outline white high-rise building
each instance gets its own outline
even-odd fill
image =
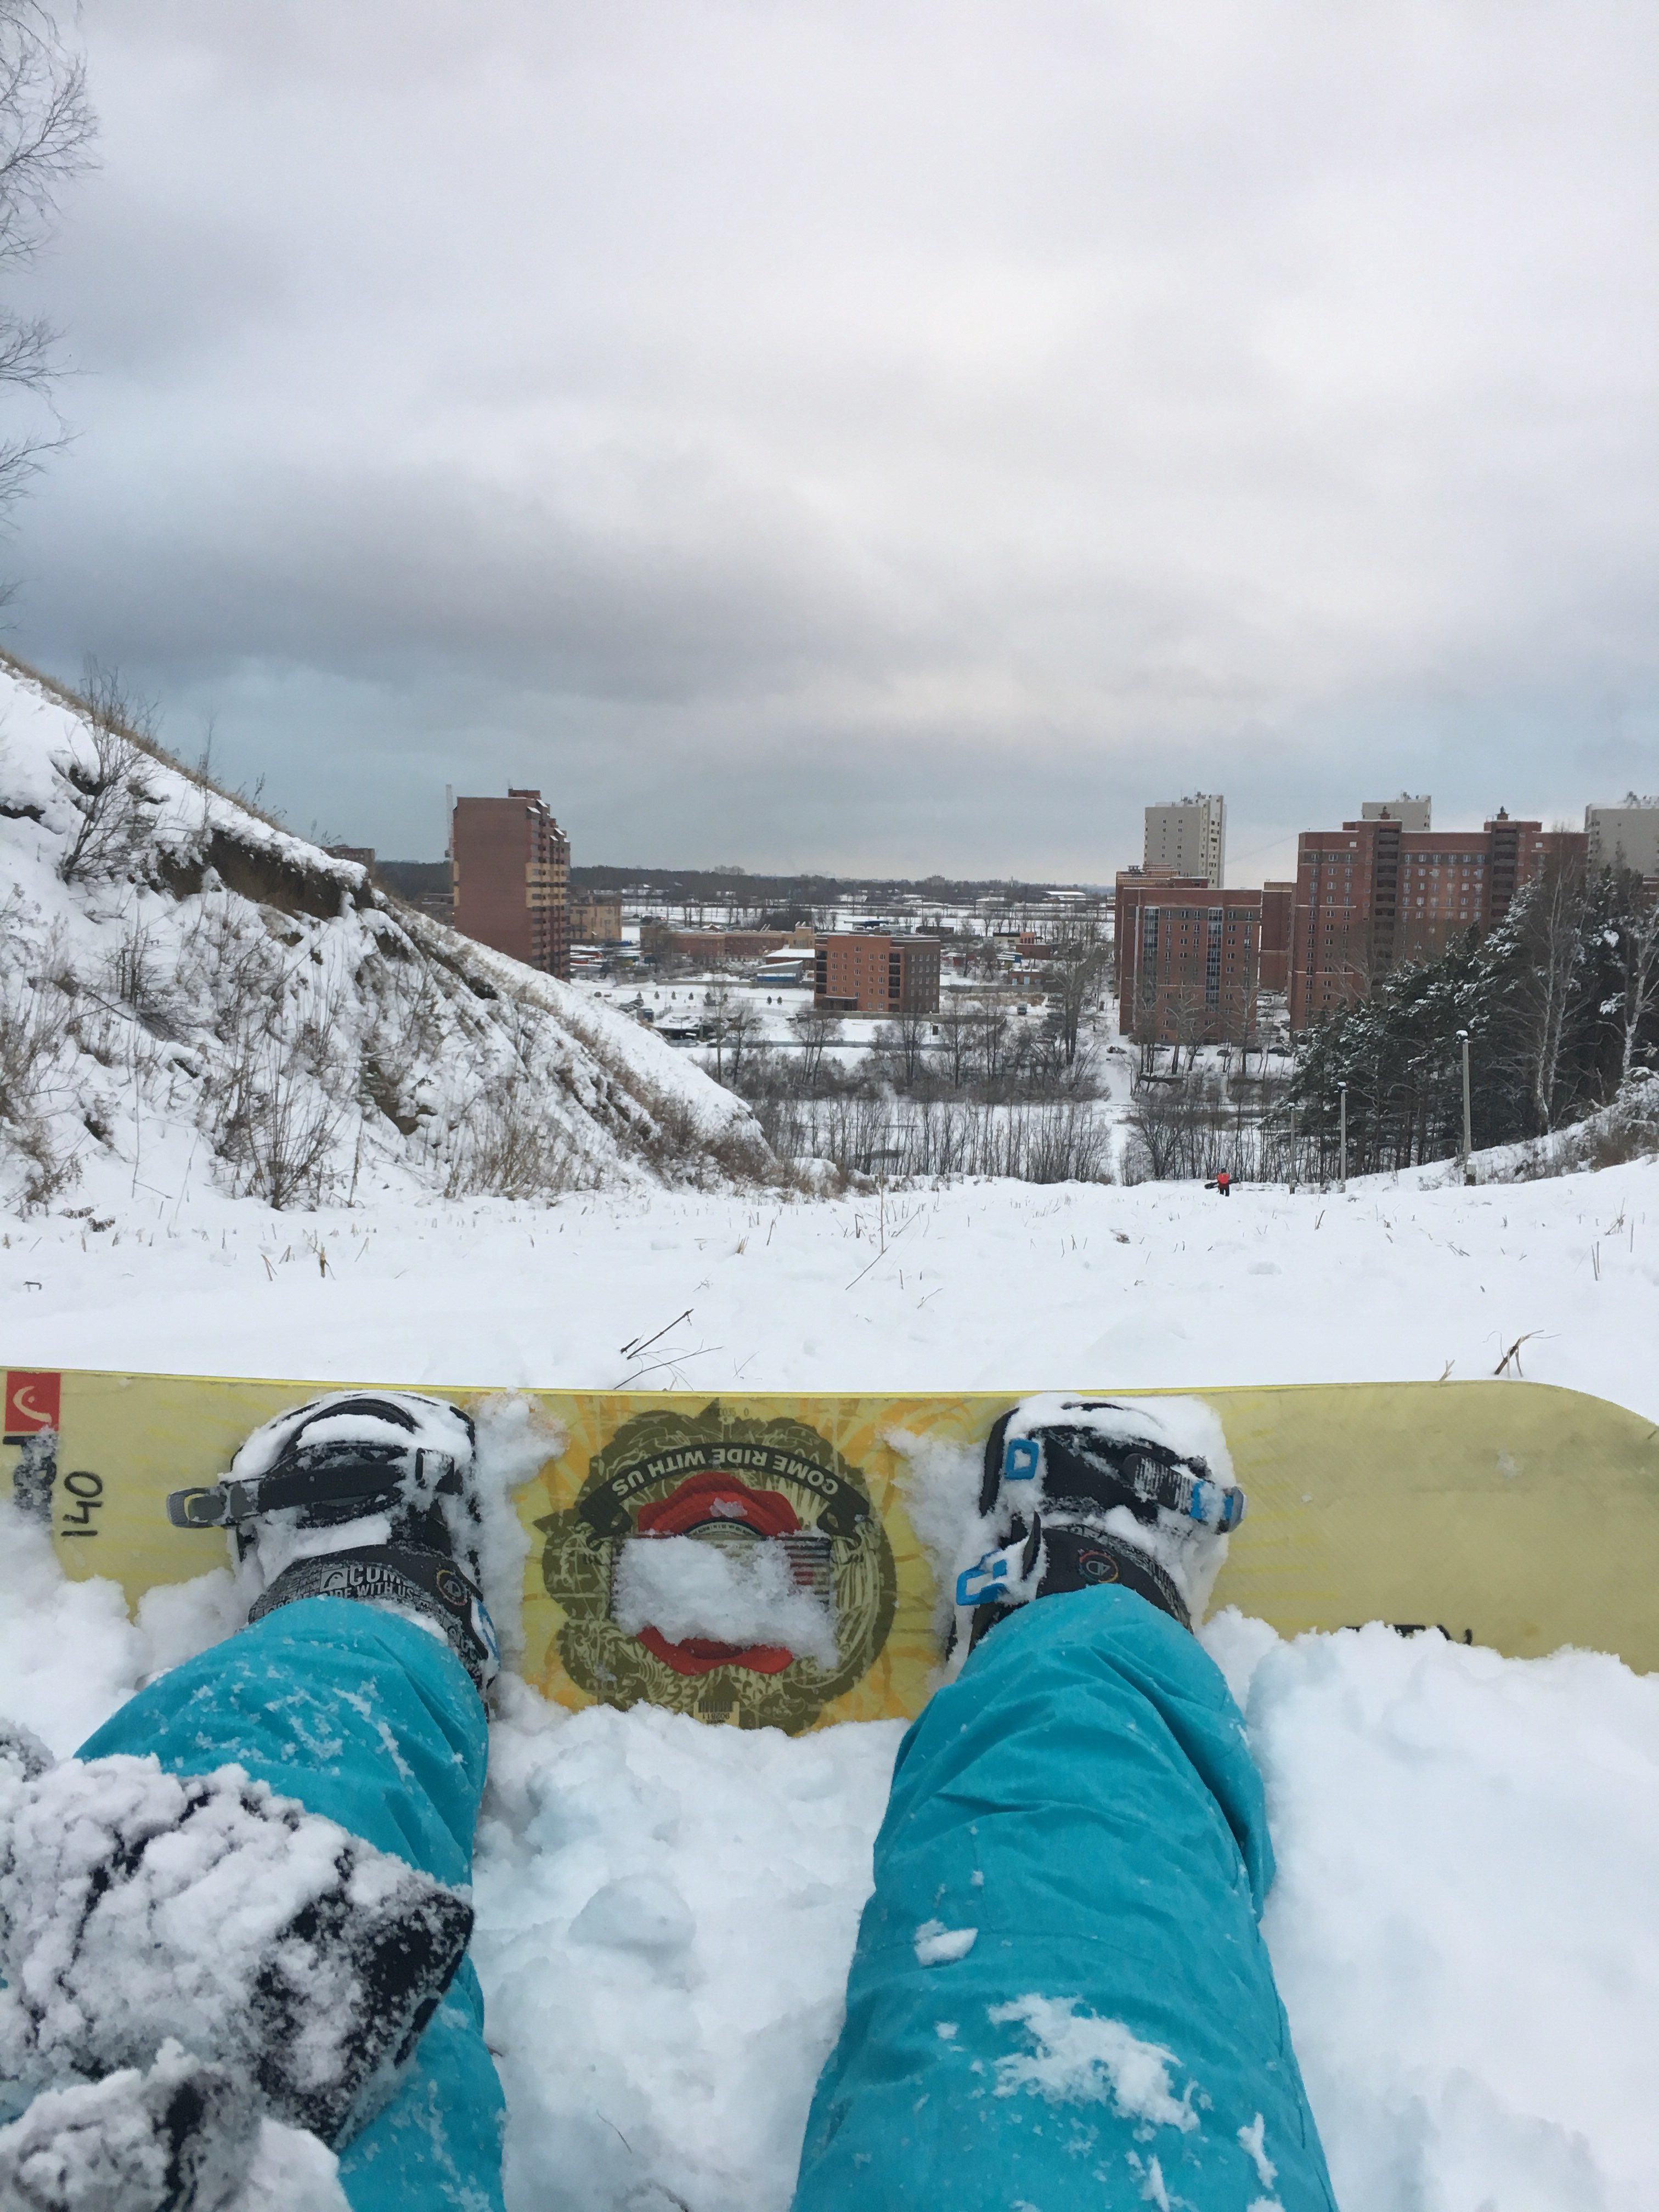
[[[1585,811],[1585,828],[1589,841],[1589,863],[1592,868],[1617,864],[1631,868],[1646,878],[1659,877],[1659,797],[1639,798],[1633,792],[1618,806],[1589,805]]]
[[[1387,819],[1399,822],[1406,831],[1412,834],[1428,835],[1431,830],[1431,798],[1428,795],[1413,795],[1403,793],[1393,799],[1363,802],[1361,818],[1364,820]]]
[[[1224,873],[1225,803],[1223,796],[1199,793],[1166,805],[1147,806],[1145,811],[1144,867],[1201,879],[1208,887],[1221,888]]]

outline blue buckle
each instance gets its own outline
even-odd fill
[[[1000,1585],[1006,1584],[1009,1564],[1005,1553],[987,1553],[972,1566],[962,1571],[957,1578],[956,1601],[959,1606],[969,1607],[995,1601],[1001,1594]]]
[[[1190,1517],[1223,1534],[1230,1534],[1244,1518],[1245,1494],[1235,1486],[1220,1486],[1195,1478],[1188,1509]]]
[[[1010,1438],[1006,1441],[1003,1458],[1002,1476],[1005,1480],[1018,1480],[1032,1479],[1037,1474],[1041,1460],[1040,1447],[1032,1438]]]

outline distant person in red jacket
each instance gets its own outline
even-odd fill
[[[1212,1182],[1206,1184],[1206,1188],[1212,1188],[1225,1198],[1230,1194],[1231,1180],[1230,1171],[1224,1169],[1219,1170]]]

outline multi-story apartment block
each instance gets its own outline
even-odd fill
[[[1392,819],[1398,822],[1403,829],[1416,834],[1428,834],[1431,828],[1431,798],[1428,795],[1413,795],[1403,793],[1391,800],[1362,802],[1361,815],[1364,820]]]
[[[1141,1042],[1188,1044],[1228,1042],[1253,1046],[1258,1040],[1262,994],[1284,988],[1291,887],[1284,884],[1231,891],[1214,888],[1200,877],[1176,878],[1128,870],[1116,876],[1116,944],[1120,1031]]]
[[[935,1012],[939,1007],[940,948],[938,938],[853,931],[817,935],[815,949],[815,1005],[826,1011],[842,1013]]]
[[[1659,797],[1638,798],[1633,792],[1618,806],[1590,805],[1585,811],[1585,830],[1589,843],[1589,858],[1591,867],[1621,866],[1633,870],[1647,879],[1659,878]]]
[[[569,970],[568,842],[537,789],[510,788],[505,798],[462,797],[455,801],[452,821],[451,857],[455,927],[461,933],[539,969],[568,981]]]
[[[613,945],[621,942],[623,935],[623,902],[618,895],[591,892],[580,896],[573,894],[569,901],[570,935],[573,943]]]
[[[1584,863],[1589,841],[1582,832],[1544,830],[1539,821],[1514,821],[1502,809],[1478,831],[1413,832],[1391,815],[1345,823],[1340,830],[1304,832],[1300,840],[1290,951],[1289,1008],[1291,1028],[1300,1028],[1365,996],[1374,979],[1402,960],[1431,957],[1454,936],[1473,928],[1484,933],[1502,919],[1521,887],[1553,860]]]
[[[1224,880],[1225,801],[1223,796],[1200,793],[1166,805],[1146,807],[1143,872],[1198,880],[1209,888],[1219,888]]]

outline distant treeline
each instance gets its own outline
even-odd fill
[[[451,869],[447,860],[434,861],[376,860],[374,874],[386,886],[406,900],[413,901],[431,894],[448,895],[451,889]]]
[[[981,898],[1001,898],[1015,907],[1038,902],[1061,890],[1097,890],[1094,887],[992,879],[840,878],[822,874],[767,874],[728,868],[700,869],[592,864],[570,866],[569,881],[573,896],[625,892],[678,904],[731,905],[752,909],[803,909],[834,904],[845,897],[878,910],[909,897],[943,905],[970,903]],[[448,861],[377,860],[376,875],[405,899],[449,890]]]
[[[1003,898],[1016,905],[1043,898],[1060,890],[1079,886],[1018,882],[1009,879],[956,879],[937,875],[921,879],[836,877],[823,874],[769,874],[736,870],[592,865],[570,868],[572,890],[641,893],[673,902],[731,903],[745,906],[822,906],[848,897],[877,908],[908,897],[939,904],[966,903],[983,897]]]

